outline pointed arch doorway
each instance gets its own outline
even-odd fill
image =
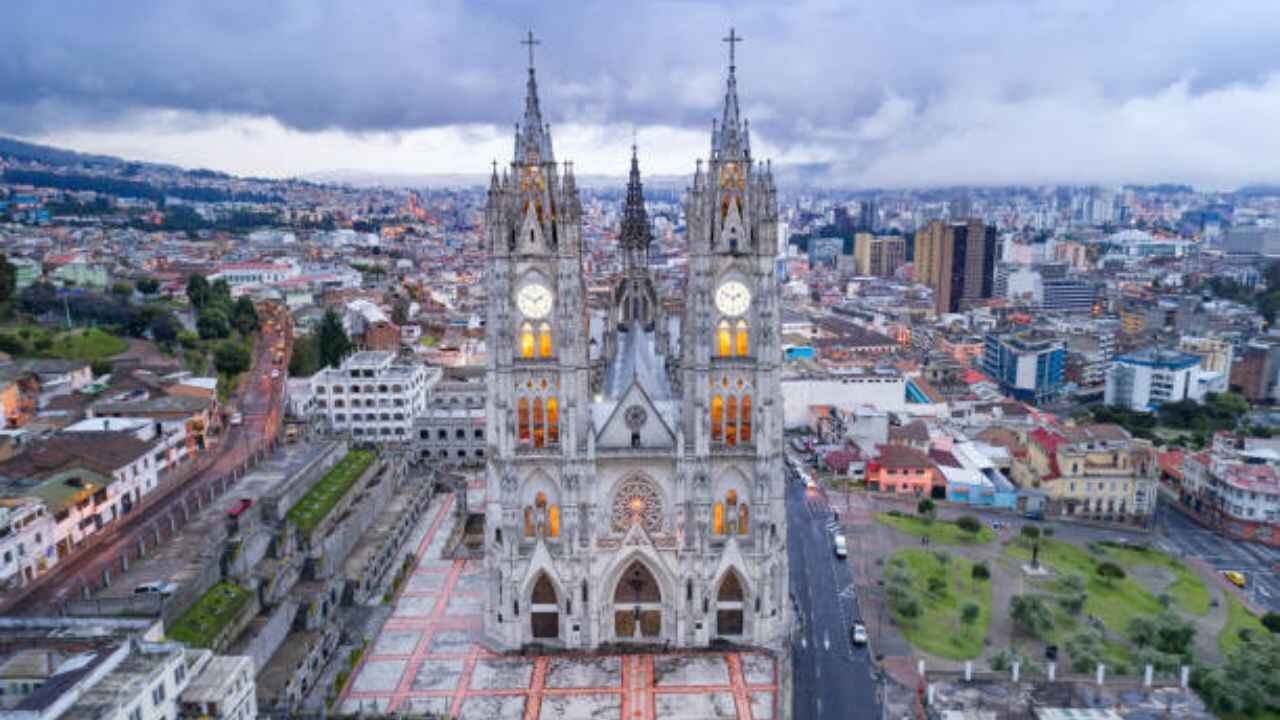
[[[743,585],[739,576],[735,570],[729,570],[723,578],[717,591],[716,602],[716,632],[717,636],[738,637],[744,635],[745,615],[745,595]]]
[[[530,614],[531,630],[533,639],[558,639],[560,634],[558,597],[554,586],[546,572],[541,572],[531,591]]]
[[[620,576],[614,594],[614,631],[617,639],[626,640],[658,639],[662,632],[662,599],[661,590],[654,575],[644,563],[638,560],[632,562]]]

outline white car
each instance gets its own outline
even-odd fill
[[[178,584],[173,582],[159,581],[155,581],[141,584],[135,587],[134,594],[158,594],[166,597],[175,593],[178,588]]]
[[[850,631],[851,642],[856,646],[862,646],[867,644],[867,633],[864,625],[860,622],[855,622]]]
[[[846,537],[842,534],[836,534],[834,538],[834,551],[836,556],[843,559],[847,557],[847,542]]]
[[[230,415],[229,421],[231,425],[240,425],[243,421],[243,416],[241,412],[236,412]]]

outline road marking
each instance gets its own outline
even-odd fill
[[[829,633],[826,631],[824,631],[824,639],[823,641],[824,649],[830,651],[830,646]]]

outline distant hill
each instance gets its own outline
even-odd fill
[[[25,142],[0,136],[0,155],[21,160],[41,162],[48,164],[69,166],[76,165],[106,165],[117,166],[126,164],[124,160],[112,156],[85,154],[73,151]]]

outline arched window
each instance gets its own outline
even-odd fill
[[[750,395],[744,395],[741,399],[739,433],[739,440],[744,444],[752,443],[752,420],[751,413],[752,407]]]
[[[738,526],[738,533],[744,535],[748,533],[749,527],[749,518],[748,505],[744,503],[739,507]]]
[[[521,326],[520,337],[520,358],[534,358],[535,343],[533,328],[529,323],[525,323]]]
[[[528,442],[530,439],[529,416],[529,403],[528,399],[523,397],[518,400],[517,409],[518,440],[521,442]]]
[[[719,395],[714,395],[711,401],[711,437],[712,441],[718,442],[722,440],[723,436],[724,407],[724,402],[723,397]]]
[[[533,435],[533,444],[535,448],[542,448],[544,445],[544,425],[543,404],[541,398],[535,398],[533,401],[531,422]]]
[[[736,326],[736,356],[749,356],[749,333],[748,326],[745,320],[738,320]]]
[[[735,636],[743,634],[744,626],[744,601],[745,595],[740,579],[736,572],[730,571],[723,579],[717,593],[717,604],[716,631],[718,635],[724,635]]]
[[[548,512],[548,536],[552,538],[558,538],[560,526],[560,513],[558,505],[552,505]]]
[[[724,530],[724,517],[725,511],[723,503],[717,502],[713,508],[713,524],[712,533],[718,535],[723,534]]]
[[[726,403],[725,436],[726,444],[732,447],[736,445],[737,439],[737,423],[738,419],[737,404],[735,397],[729,396]]]
[[[526,507],[524,511],[524,535],[529,538],[533,537],[535,532],[534,517],[534,511],[532,507]]]
[[[547,499],[545,493],[541,492],[538,492],[535,497],[535,507],[540,511],[545,510],[547,506]]]
[[[546,404],[547,440],[548,444],[558,444],[559,438],[559,427],[558,402],[556,398],[548,398]]]
[[[717,356],[724,357],[732,356],[732,334],[729,323],[723,319],[719,324],[717,332]]]
[[[539,356],[543,358],[548,358],[552,356],[553,352],[553,346],[551,328],[549,324],[544,322],[540,325],[539,332]]]

